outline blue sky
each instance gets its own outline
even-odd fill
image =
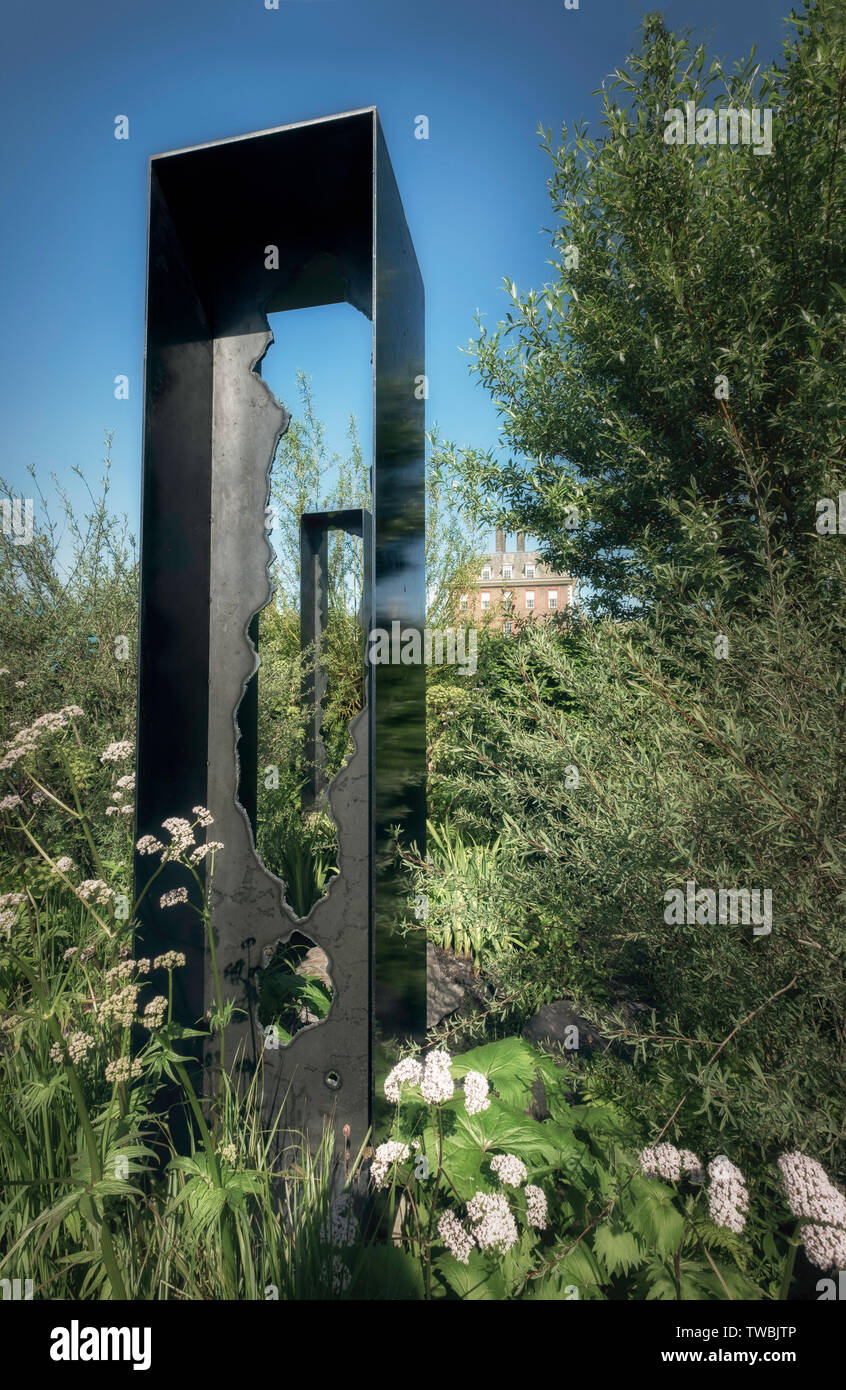
[[[693,28],[721,56],[734,61],[756,43],[765,62],[780,52],[789,0],[676,0],[659,7],[630,0],[579,0],[579,10],[566,10],[563,0],[356,0],[279,0],[279,10],[266,10],[263,0],[85,0],[72,6],[50,1],[6,10],[0,103],[2,289],[0,293],[0,470],[18,494],[32,495],[26,464],[73,486],[73,465],[98,478],[104,431],[114,429],[113,501],[137,527],[140,495],[147,163],[153,153],[364,106],[378,106],[426,288],[427,314],[428,422],[457,442],[486,447],[497,440],[496,414],[459,349],[472,337],[477,308],[493,323],[505,311],[504,276],[526,289],[547,279],[547,160],[538,147],[536,128],[598,117],[599,99],[591,94],[636,44],[641,14],[660,7],[672,28]],[[301,316],[295,340],[271,347],[265,376],[288,403],[297,365],[312,373],[318,410],[327,423],[330,446],[341,446],[348,410],[367,410],[369,325],[346,306]],[[130,119],[130,140],[114,140],[114,118],[121,113]],[[130,376],[130,400],[114,399],[114,377]],[[430,139],[414,139],[414,117],[429,117]]]

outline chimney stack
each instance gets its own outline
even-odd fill
[[[495,548],[496,552],[501,553],[505,551],[505,535],[502,528],[496,528]]]
[[[516,540],[516,548],[518,552],[523,552],[525,549],[525,533],[518,530]]]

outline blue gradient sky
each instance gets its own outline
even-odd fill
[[[98,478],[104,430],[114,429],[114,502],[137,524],[140,493],[147,163],[152,153],[368,105],[378,106],[427,291],[428,421],[457,442],[486,446],[497,440],[497,417],[459,350],[472,337],[477,307],[494,323],[506,308],[501,286],[506,275],[524,290],[547,279],[547,161],[538,146],[535,128],[597,117],[600,101],[591,94],[636,44],[640,15],[655,7],[630,0],[580,0],[580,10],[565,10],[564,0],[357,0],[281,0],[276,12],[257,0],[84,0],[74,6],[48,1],[6,9],[0,97],[2,291],[0,295],[0,471],[20,494],[32,495],[26,464],[69,483],[73,464]],[[366,408],[369,365],[361,356],[370,327],[345,307],[302,316],[295,340],[272,347],[265,376],[286,397],[298,364],[313,374],[318,411],[327,420],[330,444],[340,446],[348,410]],[[661,8],[673,28],[691,27],[725,58],[735,60],[756,43],[765,62],[780,52],[789,0],[672,0]],[[114,117],[130,116],[130,141],[114,140]],[[114,376],[130,376],[130,400],[114,400]],[[430,118],[430,140],[414,139],[414,116]]]

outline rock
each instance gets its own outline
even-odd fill
[[[439,952],[429,941],[427,945],[427,1028],[431,1028],[451,1014],[462,1005],[465,995],[465,985],[455,975],[448,953]]]
[[[334,987],[328,970],[329,962],[327,954],[321,947],[314,945],[306,953],[294,972],[301,976],[309,976],[319,979],[330,991],[334,992]]]
[[[571,1000],[562,999],[545,1005],[537,1012],[523,1030],[523,1037],[535,1046],[571,1055],[577,1053],[587,1055],[600,1048],[605,1049],[610,1045],[596,1026],[577,1013]]]

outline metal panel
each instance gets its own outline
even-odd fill
[[[357,750],[330,788],[330,809],[338,829],[340,875],[302,923],[286,906],[282,882],[264,868],[255,851],[249,786],[255,774],[255,616],[271,597],[265,513],[274,448],[288,421],[259,377],[260,362],[271,340],[267,312],[347,300],[374,321],[374,428],[372,586],[375,626],[424,625],[423,490],[423,298],[419,272],[375,110],[367,110],[157,157],[151,167],[137,800],[139,833],[158,834],[163,819],[208,804],[225,851],[217,858],[211,898],[213,932],[224,990],[246,1013],[226,1031],[226,1065],[237,1052],[248,1061],[255,1042],[248,965],[297,927],[327,952],[336,995],[327,1019],[298,1033],[289,1048],[264,1053],[267,1105],[272,1110],[287,1092],[286,1123],[307,1130],[315,1142],[325,1121],[350,1125],[353,1151],[370,1125],[374,980],[377,1026],[382,1034],[421,1034],[425,1023],[425,957],[422,940],[402,938],[395,929],[401,908],[387,828],[398,822],[422,845],[425,827],[423,668],[379,666],[371,674],[371,701],[350,729]],[[190,955],[189,970],[179,973],[179,1016],[193,1025],[214,998],[214,970],[199,938],[196,916],[181,907],[158,911],[158,892],[142,906],[141,933],[147,955],[176,946]],[[151,861],[136,860],[136,885],[143,888]],[[267,269],[268,246],[278,247],[278,263]]]

